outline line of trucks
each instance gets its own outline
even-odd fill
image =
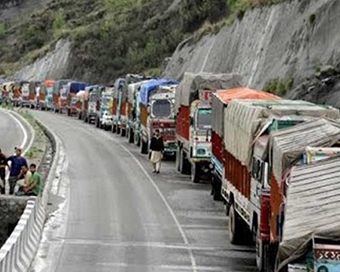
[[[338,110],[329,106],[319,105],[303,101],[286,100],[272,94],[243,87],[242,77],[237,74],[185,73],[180,83],[172,80],[130,74],[118,79],[110,86],[91,85],[81,82],[66,80],[35,82],[7,82],[0,85],[1,101],[19,106],[26,106],[67,114],[123,137],[140,148],[141,153],[148,154],[150,141],[155,130],[160,130],[165,144],[164,156],[175,158],[177,171],[191,176],[192,182],[197,183],[204,179],[211,180],[213,199],[223,201],[229,220],[230,241],[234,244],[254,244],[256,248],[256,263],[259,271],[300,271],[331,272],[340,271],[340,212],[338,208],[340,200],[340,115]]]

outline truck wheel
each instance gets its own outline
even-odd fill
[[[96,118],[95,121],[95,126],[96,128],[100,128],[100,123],[98,118]]]
[[[78,114],[78,120],[81,120],[82,118],[82,116],[80,112]]]
[[[256,236],[256,261],[257,267],[259,272],[264,272],[265,270],[265,253],[265,246],[260,236],[260,229],[261,228],[257,227]]]
[[[116,133],[116,125],[113,124],[112,127],[111,131],[112,133]]]
[[[134,144],[139,147],[140,145],[140,138],[138,133],[133,133],[134,135]]]
[[[200,171],[199,164],[195,163],[191,163],[191,179],[193,183],[198,183],[200,180]]]
[[[218,201],[222,200],[221,189],[221,183],[219,179],[213,173],[212,176],[212,180],[211,178],[212,186],[212,191],[213,199],[214,201]]]
[[[147,154],[148,152],[147,143],[145,143],[142,139],[141,142],[141,154]]]
[[[181,149],[178,145],[176,153],[176,170],[179,172],[181,172]]]
[[[67,111],[67,115],[70,116],[71,116],[71,113],[69,109]]]
[[[185,152],[182,147],[180,154],[180,173],[183,174],[188,174],[189,170],[189,165],[188,167],[189,162],[187,161]]]
[[[121,129],[117,124],[116,128],[116,132],[119,136],[121,132]]]
[[[229,215],[229,231],[230,241],[231,243],[236,245],[241,243],[242,239],[242,230],[243,228],[241,220],[235,209],[235,207],[233,203],[230,208]]]
[[[129,135],[128,142],[130,143],[134,143],[134,134],[132,130],[130,128],[129,130]]]
[[[125,137],[126,133],[126,130],[122,128],[120,130],[120,135],[121,137]]]

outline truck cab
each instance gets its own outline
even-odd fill
[[[29,98],[30,94],[30,83],[28,82],[22,82],[21,85],[21,92],[20,105],[23,107],[30,107],[30,102]]]
[[[112,114],[110,110],[110,105],[112,104],[113,96],[113,92],[111,89],[107,89],[101,94],[100,105],[99,110],[97,118],[98,120],[97,122],[97,126],[106,130],[111,130],[112,126]]]
[[[193,182],[198,182],[201,176],[205,174],[209,174],[211,170],[211,151],[212,147],[211,142],[211,122],[212,110],[211,105],[207,101],[203,101],[197,100],[192,103],[191,108],[190,116],[191,122],[189,132],[190,132],[189,145],[190,150],[191,174],[191,178]]]
[[[149,112],[148,123],[147,128],[149,137],[150,139],[156,129],[160,130],[160,132],[164,141],[164,152],[166,156],[173,156],[176,154],[177,144],[176,146],[175,123],[175,116],[174,112],[175,94],[176,86],[161,86],[160,91],[150,97],[149,108]]]

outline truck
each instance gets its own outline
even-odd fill
[[[65,80],[64,79],[56,81],[53,87],[53,111],[56,113],[62,113],[62,108],[64,108],[66,107],[67,95],[67,84],[71,81],[69,80]]]
[[[99,116],[98,115],[100,111],[100,105],[102,93],[105,91],[105,87],[97,85],[95,85],[88,89],[88,100],[89,101],[85,102],[86,112],[85,121],[89,123],[95,124],[97,127],[97,123],[99,120]]]
[[[223,140],[224,150],[224,171],[221,191],[226,207],[226,211],[229,216],[229,232],[231,244],[256,242],[256,262],[259,271],[272,271],[276,254],[282,231],[282,219],[285,215],[279,213],[282,206],[282,192],[279,186],[282,177],[290,167],[296,164],[307,146],[323,146],[333,142],[328,138],[337,133],[336,126],[321,118],[335,119],[339,118],[339,111],[331,107],[319,106],[309,102],[284,100],[272,101],[250,100],[235,100],[230,102],[224,112],[224,136]],[[280,143],[276,143],[275,138],[282,134]],[[316,121],[327,122],[327,124],[315,124]],[[293,134],[291,138],[286,137]]]
[[[176,137],[177,141],[176,164],[176,169],[183,174],[191,173],[191,180],[195,183],[199,182],[203,176],[210,176],[212,168],[211,159],[211,117],[212,111],[210,98],[212,93],[220,89],[225,89],[242,86],[242,76],[235,74],[221,74],[201,73],[195,74],[189,73],[185,73],[182,81],[176,93],[175,101],[176,107]]]
[[[96,104],[92,102],[94,101],[95,103],[97,99],[96,96],[91,96],[91,93],[99,88],[99,86],[97,85],[93,85],[85,87],[85,90],[83,98],[82,109],[80,113],[79,114],[78,118],[80,117],[84,122],[89,123],[90,123],[90,119],[93,121],[93,117],[92,120],[89,115],[93,116],[95,111],[95,106],[93,109],[93,105]],[[92,104],[91,108],[89,107],[90,101],[90,99]]]
[[[127,132],[129,120],[128,116],[132,109],[133,104],[128,102],[128,85],[139,82],[149,78],[139,75],[131,74],[127,74],[124,78],[120,78],[116,80],[114,85],[115,89],[113,100],[113,109],[116,113],[112,113],[113,121],[113,125],[112,132],[119,134],[123,137],[127,137]]]
[[[49,110],[53,109],[53,86],[54,86],[56,82],[53,80],[46,80],[41,83],[39,96],[38,99],[38,107],[43,110]]]
[[[141,154],[148,154],[150,142],[153,134],[156,129],[160,130],[162,136],[164,141],[164,149],[165,155],[174,155],[175,135],[174,136],[175,128],[174,103],[175,93],[178,83],[177,81],[162,79],[155,80],[151,80],[141,85],[137,100],[139,105],[137,111],[137,125],[140,129],[136,131],[139,135],[141,150]]]
[[[16,82],[11,81],[7,82],[7,81],[2,83],[2,99],[8,106],[8,104],[14,102],[12,101],[13,97],[13,90],[15,83]]]
[[[30,82],[26,81],[27,82],[20,82],[21,91],[20,106],[23,107],[31,107],[30,94]]]
[[[29,107],[33,109],[36,109],[38,104],[38,100],[40,96],[41,82],[39,81],[31,81],[29,84]]]
[[[137,119],[137,109],[139,113],[140,106],[139,108],[139,104],[137,101],[137,97],[139,97],[140,88],[143,84],[148,82],[148,81],[152,79],[147,79],[143,78],[143,80],[138,82],[129,84],[128,87],[128,106],[127,119],[128,117],[126,132],[126,136],[128,140],[129,143],[133,143],[138,146],[140,146],[140,137],[139,139],[140,124]]]
[[[111,130],[112,126],[112,122],[113,120],[110,107],[112,106],[113,99],[114,89],[110,87],[104,87],[106,88],[102,91],[99,103],[99,106],[97,110],[96,124],[96,127],[107,130]]]
[[[81,103],[80,102],[78,99],[77,94],[81,91],[85,90],[87,84],[82,82],[69,82],[67,85],[67,92],[66,111],[68,116],[72,116],[77,114],[81,107]]]
[[[224,112],[230,102],[234,99],[255,99],[272,101],[281,99],[279,97],[267,92],[258,91],[243,87],[226,90],[222,90],[217,92],[212,95],[212,136],[211,140],[212,144],[212,149],[211,162],[213,167],[211,179],[212,189],[212,193],[214,200],[222,200],[221,191],[221,187],[223,178],[224,168],[224,155],[223,157],[224,149],[223,141],[224,135]]]

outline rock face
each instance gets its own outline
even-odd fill
[[[41,59],[38,60],[32,64],[15,73],[11,78],[15,80],[21,80],[36,81],[48,79],[50,78],[55,79],[59,79],[67,77],[70,57],[71,49],[71,43],[67,40],[59,40],[56,45],[54,50],[50,52]]]
[[[336,66],[340,59],[340,37],[339,33],[340,17],[340,0],[296,0],[261,8],[257,8],[246,13],[241,20],[237,19],[232,25],[223,27],[218,34],[205,36],[197,43],[193,43],[192,39],[186,40],[179,45],[165,71],[165,75],[171,78],[180,79],[185,71],[198,72],[202,71],[219,73],[226,72],[232,72],[239,73],[245,77],[247,86],[261,89],[271,80],[276,78],[294,82],[293,86],[298,86],[308,77],[313,75],[317,72],[317,68],[326,65]]]

